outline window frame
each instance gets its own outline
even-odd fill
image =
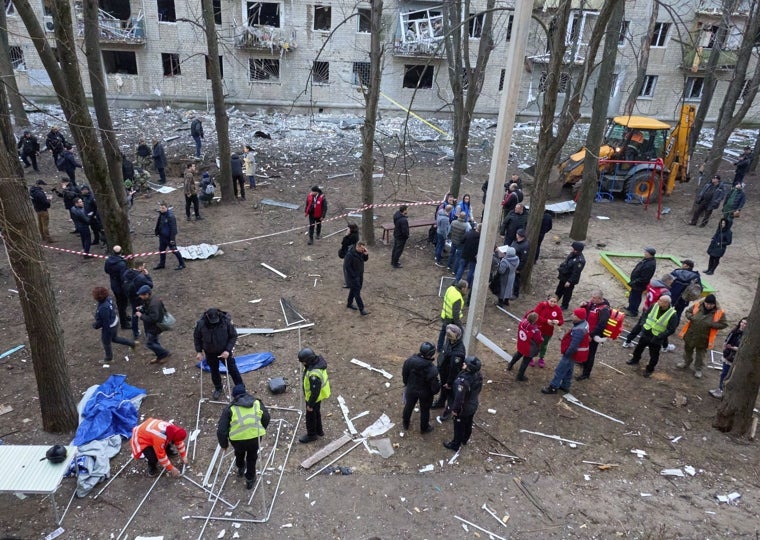
[[[684,88],[684,101],[700,101],[703,95],[704,89],[704,85],[705,77],[700,77],[688,76]],[[694,95],[695,88],[698,84],[698,95]]]
[[[657,84],[658,80],[658,75],[645,75],[644,80],[640,89],[638,93],[637,98],[653,99]]]
[[[321,61],[315,60],[312,65],[311,76],[312,74],[312,84],[319,85],[330,85],[330,62],[325,61]]]
[[[352,86],[368,88],[371,80],[371,62],[352,62]]]
[[[624,46],[630,34],[630,20],[622,20],[621,25],[620,32],[618,40],[618,47]]]
[[[101,59],[105,75],[126,75],[135,76],[139,75],[139,71],[137,63],[137,56],[135,51],[107,49],[101,49]],[[113,60],[118,60],[118,57],[125,55],[129,56],[130,54],[133,61],[134,68],[134,72],[129,71],[125,72],[117,70],[108,71],[108,62],[106,60],[106,54],[113,58]]]
[[[9,45],[8,51],[10,63],[13,71],[27,71],[26,61],[24,54],[23,47],[19,45]]]
[[[330,32],[332,28],[332,6],[328,4],[313,4],[313,13],[312,30],[316,32]],[[318,20],[322,20],[323,18],[327,18],[327,26],[317,28]],[[318,10],[326,13],[317,17]]]
[[[483,11],[478,13],[470,14],[468,17],[468,38],[472,40],[478,40],[482,38],[483,29],[485,14]]]
[[[283,23],[282,19],[283,11],[281,2],[255,1],[247,1],[244,5],[244,19],[248,26],[265,26],[279,29],[283,28]],[[277,7],[276,8],[276,13],[277,25],[269,24],[266,22],[262,22],[261,13],[261,8],[259,11],[258,22],[254,22],[251,16],[251,10],[254,9],[256,4],[264,5],[265,4]],[[265,20],[270,21],[272,16],[267,13]]]
[[[249,58],[248,69],[248,82],[251,83],[278,84],[281,82],[281,63],[279,58],[263,58],[258,57],[254,58]],[[256,71],[265,74],[266,78],[253,78],[253,69],[255,63],[261,63],[261,67],[256,67]],[[267,68],[270,66],[276,66],[276,73],[272,70]]]
[[[667,45],[671,23],[667,22],[657,22],[650,43],[650,47],[655,48],[663,48],[667,46]]]
[[[167,78],[177,77],[182,76],[181,63],[179,53],[161,53],[161,60],[163,71],[163,76]]]
[[[211,80],[210,72],[209,70],[210,62],[208,54],[204,54],[204,61],[206,72],[206,80]],[[224,78],[224,68],[223,55],[219,55],[219,65],[221,77],[222,81]]]
[[[402,81],[402,88],[417,90],[428,89],[432,89],[435,76],[434,66],[429,64],[404,64],[404,73]],[[419,72],[416,77],[417,81],[416,85],[407,84],[408,79],[414,70]],[[422,85],[423,81],[426,85]]]
[[[357,8],[358,17],[356,33],[363,34],[371,34],[371,8]],[[366,26],[366,30],[362,30],[362,22],[365,21]]]

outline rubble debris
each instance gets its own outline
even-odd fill
[[[359,360],[355,358],[351,358],[350,363],[351,363],[372,371],[377,372],[383,375],[387,379],[392,379],[393,375],[382,369],[376,368],[365,362]]]
[[[341,475],[351,475],[353,471],[350,467],[334,466],[329,466],[322,470],[321,474],[326,475],[340,474]]]
[[[278,270],[267,264],[263,262],[259,264],[264,267],[283,278],[283,279],[287,279],[288,276]]]
[[[434,471],[434,466],[433,464],[429,464],[425,466],[421,468],[420,468],[418,472],[422,473]]]
[[[352,439],[348,434],[344,434],[339,438],[334,440],[324,447],[304,460],[301,464],[301,468],[308,469],[313,465],[334,452],[352,440]]]
[[[522,429],[519,431],[522,433],[526,433],[544,437],[560,441],[561,442],[565,442],[570,444],[581,445],[585,445],[585,443],[580,442],[562,438],[556,435],[550,435],[538,432],[529,431]]]
[[[720,502],[728,504],[732,504],[740,498],[741,498],[741,494],[737,492],[733,492],[727,495],[716,495],[716,499]]]
[[[676,469],[664,469],[659,473],[663,476],[669,476],[684,477],[684,475],[683,471],[679,468],[674,468]]]
[[[636,454],[639,459],[641,459],[647,456],[648,455],[644,450],[636,449],[632,449],[631,452],[632,453]]]
[[[298,209],[301,205],[291,203],[283,202],[276,201],[271,199],[265,198],[260,201],[260,203],[265,205],[281,207],[293,210]]]
[[[672,405],[676,407],[683,407],[688,403],[688,399],[687,396],[679,392],[676,392],[675,396],[672,401]]]
[[[598,411],[585,405],[573,395],[568,393],[562,397],[567,401],[586,410],[603,417],[618,423],[625,425],[626,424],[622,421]]]

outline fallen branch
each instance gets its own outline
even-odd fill
[[[543,514],[551,521],[553,521],[552,517],[548,513],[543,507],[536,497],[529,491],[520,478],[513,478],[514,481],[518,487],[525,495],[532,504]]]
[[[517,459],[525,462],[524,458],[517,457],[515,452],[510,449],[506,444],[496,437],[485,428],[481,425],[475,421],[474,426],[478,428],[491,438],[493,440],[507,450],[510,454],[514,455],[513,459]]]

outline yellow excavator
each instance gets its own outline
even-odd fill
[[[662,170],[665,194],[671,195],[676,182],[689,182],[689,165],[688,146],[696,109],[694,105],[682,105],[679,121],[675,127],[650,117],[640,116],[619,116],[612,119],[599,152],[600,194],[624,193],[627,201],[647,199],[655,190]],[[558,165],[560,181],[566,186],[577,186],[582,179],[586,149],[582,149],[567,158]]]

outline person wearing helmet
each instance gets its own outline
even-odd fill
[[[166,452],[170,454],[175,451],[169,448],[172,443],[180,455],[183,464],[187,464],[187,451],[184,442],[187,437],[186,430],[167,421],[153,418],[148,418],[132,430],[131,444],[132,456],[135,460],[145,456],[148,463],[148,476],[155,477],[158,473],[158,464],[165,468],[172,477],[178,477],[182,474],[177,468],[173,466]]]
[[[467,356],[464,361],[463,369],[455,380],[453,390],[453,399],[451,410],[454,419],[453,438],[449,443],[444,441],[443,446],[457,452],[462,444],[466,445],[470,438],[475,414],[479,404],[479,396],[482,386],[481,362],[476,356]]]
[[[450,403],[452,394],[451,390],[453,386],[454,381],[461,370],[466,353],[466,350],[462,338],[462,329],[458,326],[454,324],[449,324],[446,330],[446,340],[444,346],[444,351],[439,355],[438,362],[438,370],[442,387],[439,397],[431,407],[433,409],[445,408],[444,413],[439,418],[439,420],[447,420],[450,416]]]
[[[303,366],[303,387],[306,404],[306,422],[307,434],[299,438],[300,443],[309,443],[324,435],[321,416],[321,402],[331,395],[326,362],[322,356],[315,354],[311,348],[304,348],[298,354],[298,360]]]
[[[206,310],[196,324],[194,331],[194,342],[196,353],[196,358],[199,362],[203,360],[204,354],[209,367],[214,388],[212,399],[217,400],[221,396],[223,388],[221,375],[219,370],[220,360],[224,364],[235,385],[244,384],[236,364],[233,353],[237,338],[237,332],[229,314],[216,308],[211,308]]]
[[[420,345],[419,353],[411,356],[404,362],[402,370],[402,378],[405,389],[404,393],[403,426],[405,430],[409,429],[412,412],[418,401],[420,406],[420,430],[423,434],[432,432],[434,428],[429,422],[430,416],[430,409],[435,395],[440,391],[441,387],[438,376],[438,371],[433,362],[436,351],[436,346],[429,342],[425,342]]]

